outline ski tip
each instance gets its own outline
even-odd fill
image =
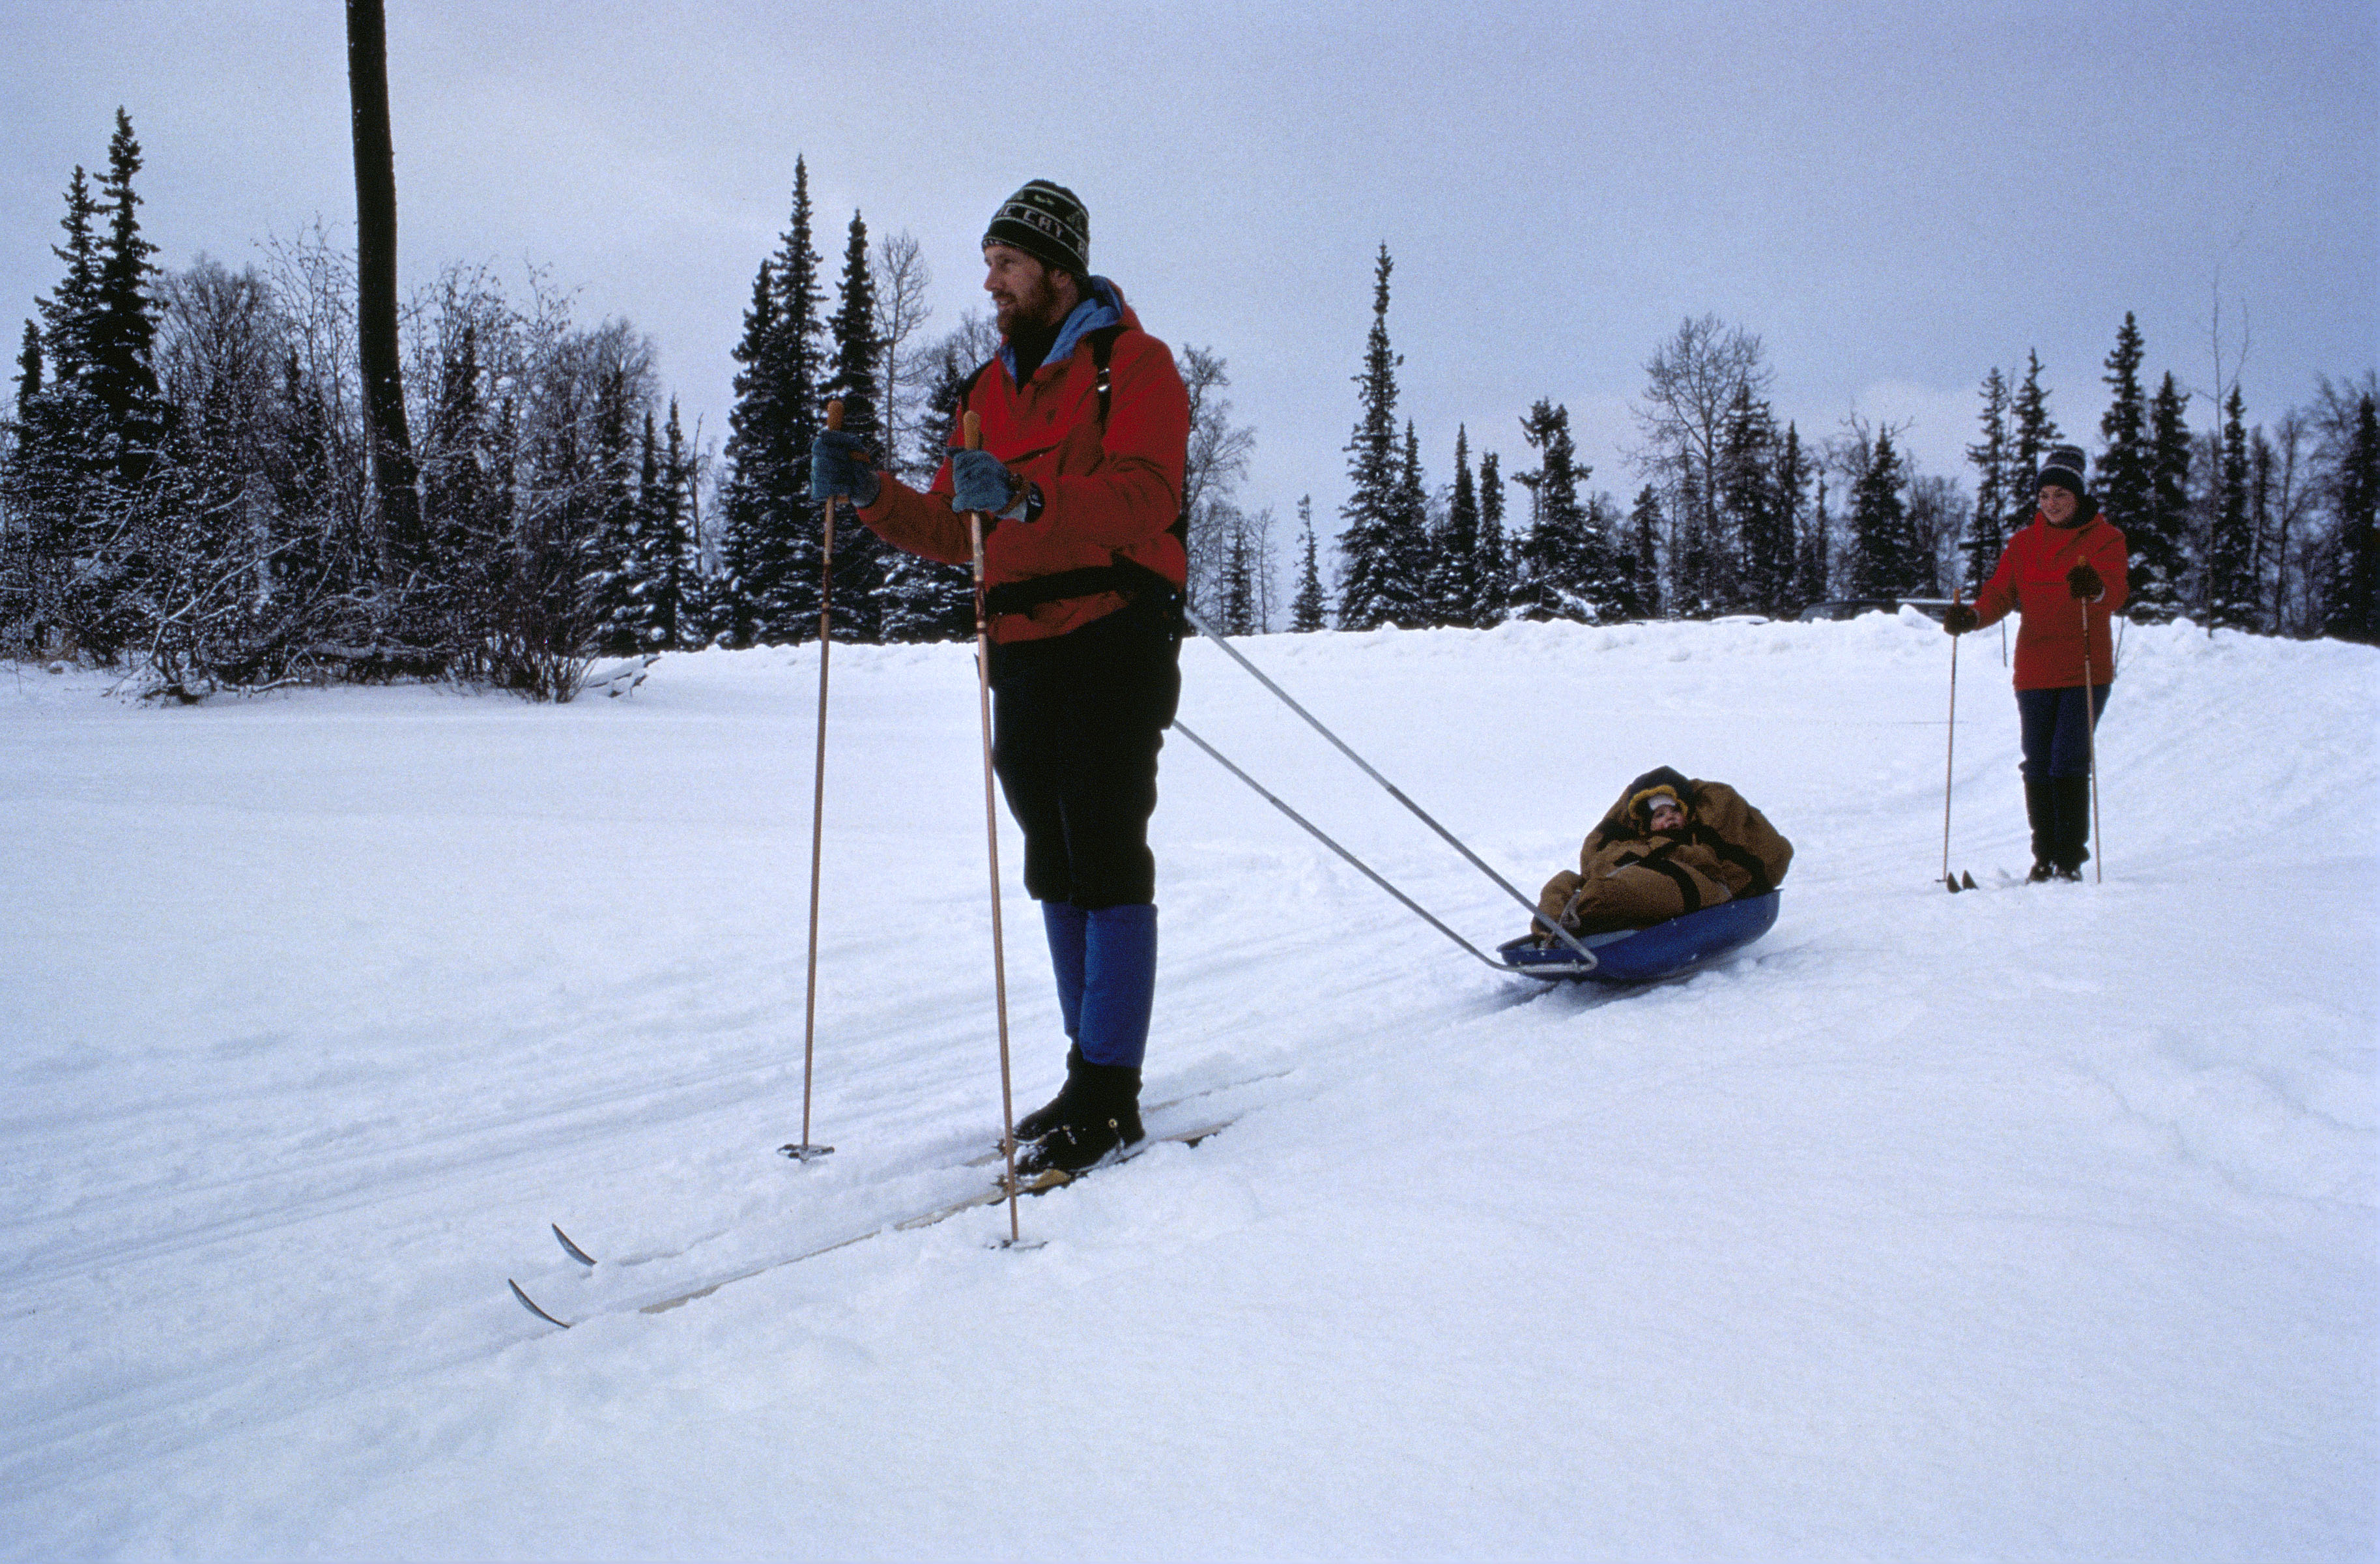
[[[778,1148],[781,1155],[797,1162],[806,1163],[822,1158],[832,1154],[835,1148],[830,1145],[820,1145],[793,1142]]]
[[[1971,872],[1962,871],[1961,876],[1961,884],[1960,888],[1963,890],[1972,890],[1979,888]]]
[[[597,1260],[577,1245],[555,1224],[550,1224],[554,1237],[566,1254],[573,1260],[590,1268],[598,1264]]]
[[[508,1278],[508,1284],[514,1295],[523,1307],[539,1318],[560,1328],[566,1329],[570,1328],[568,1322],[561,1320],[543,1310],[520,1288],[516,1281]]]

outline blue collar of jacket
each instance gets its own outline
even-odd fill
[[[1123,297],[1109,278],[1091,276],[1088,293],[1067,316],[1042,363],[1046,365],[1065,361],[1084,336],[1099,329],[1123,324]],[[1017,382],[1016,362],[1011,346],[1003,340],[997,355],[1014,383]]]

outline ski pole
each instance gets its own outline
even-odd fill
[[[822,824],[831,642],[832,567],[837,495],[828,497],[822,510],[821,601],[820,614],[820,683],[814,774],[813,836],[810,882],[802,1130],[798,1142],[781,1148],[783,1154],[804,1163],[832,1153],[833,1147],[812,1144],[810,1137],[822,850]],[[844,405],[838,398],[826,404],[826,429],[840,431]]]
[[[2095,758],[2095,701],[2094,678],[2089,648],[2088,600],[2078,600],[2082,629],[2082,658],[2085,679],[2083,689],[2086,710],[2086,764],[2088,773],[2091,813],[2091,840],[2095,884],[2104,884],[2104,844],[2099,827],[2098,791]]]
[[[991,919],[1003,1132],[1002,1143],[1005,1165],[1012,1247],[1020,1241],[1009,1042],[1005,994],[1002,906],[992,751],[992,722],[989,681],[990,642],[983,517],[978,510],[967,513],[974,581]],[[981,447],[980,419],[972,409],[963,416],[965,447],[972,451]]]
[[[1949,853],[1955,745],[1956,689],[1960,636],[1953,635],[1951,639],[1952,654],[1950,661],[1948,736],[1946,747],[1945,816],[1943,836],[1942,881],[1948,890],[1955,894],[1961,888],[1949,871]],[[1962,588],[1954,586],[1953,611],[1961,605]]]

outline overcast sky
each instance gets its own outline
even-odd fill
[[[2380,8],[2371,0],[2095,5],[1404,4],[1143,4],[850,5],[387,0],[403,278],[409,289],[452,261],[536,263],[578,291],[581,319],[623,315],[656,340],[663,382],[711,438],[723,433],[734,345],[755,269],[786,223],[795,156],[807,156],[831,275],[851,212],[923,242],[939,331],[981,298],[978,240],[996,203],[1027,177],[1067,183],[1088,203],[1093,269],[1116,278],[1155,335],[1221,352],[1258,448],[1244,499],[1290,518],[1310,491],[1322,532],[1335,532],[1378,245],[1396,258],[1390,328],[1432,483],[1449,478],[1455,426],[1524,468],[1517,420],[1539,396],[1568,404],[1597,487],[1634,494],[1630,416],[1645,361],[1684,315],[1714,312],[1765,337],[1779,414],[1822,438],[1850,415],[1914,421],[1908,444],[1929,471],[1959,467],[1984,374],[2039,350],[2060,423],[2095,450],[2103,361],[2127,309],[2145,331],[2149,371],[2211,387],[2214,303],[2256,422],[2380,360]],[[21,315],[54,285],[60,195],[73,165],[102,167],[115,106],[128,108],[146,153],[143,220],[167,267],[206,253],[237,266],[320,215],[345,241],[354,218],[342,6],[336,0],[0,0],[9,43],[0,65],[0,310]]]

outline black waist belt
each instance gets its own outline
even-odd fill
[[[1112,592],[1132,597],[1152,591],[1170,595],[1181,590],[1159,572],[1132,561],[1119,559],[1111,565],[1080,568],[991,586],[986,593],[986,610],[992,615],[1020,613],[1045,603]]]

